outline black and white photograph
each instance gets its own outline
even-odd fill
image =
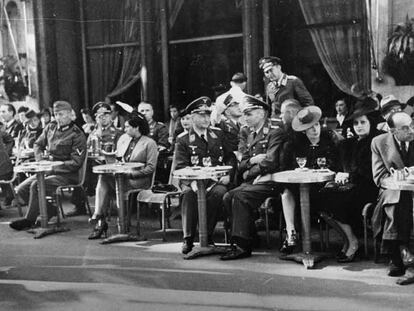
[[[0,0],[0,310],[79,311],[194,311],[383,311],[414,310],[414,0]]]

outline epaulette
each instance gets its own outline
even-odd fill
[[[292,75],[287,75],[285,76],[289,79],[298,79],[296,76]]]
[[[177,134],[177,138],[179,138],[183,137],[189,133],[187,132],[184,132],[180,133],[178,136]]]
[[[211,126],[210,125],[210,129],[221,131],[222,131],[222,129],[217,127]]]
[[[73,131],[78,133],[83,132],[76,124],[73,124],[72,129],[73,127]]]
[[[270,128],[273,129],[278,129],[281,127],[277,125],[270,125]]]
[[[161,125],[165,125],[164,124],[163,122],[157,122],[157,124]]]

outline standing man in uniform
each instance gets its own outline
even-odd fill
[[[241,127],[240,119],[242,115],[239,102],[230,94],[229,94],[224,101],[225,108],[223,112],[224,116],[218,125],[222,130],[229,145],[232,151],[237,151],[238,149],[239,138],[239,134]]]
[[[284,169],[283,149],[286,143],[286,135],[284,130],[280,127],[272,126],[268,114],[269,106],[264,102],[250,95],[246,95],[243,100],[243,111],[247,124],[250,128],[250,132],[247,138],[241,162],[238,169],[238,173],[243,179],[243,183],[238,187],[228,192],[224,198],[224,206],[227,215],[231,215],[232,239],[231,237],[232,249],[221,257],[222,260],[229,260],[248,257],[251,256],[253,238],[255,234],[255,220],[254,216],[258,208],[267,197],[274,196],[283,191],[283,188],[267,178],[271,174]]]
[[[151,138],[157,143],[159,153],[158,162],[157,160],[156,180],[157,182],[167,184],[169,177],[168,159],[169,149],[170,145],[168,141],[169,133],[168,135],[168,130],[164,123],[155,121],[153,118],[154,112],[153,106],[149,103],[145,102],[141,102],[138,106],[138,112],[144,115],[149,125],[150,131],[151,132],[147,135]]]
[[[72,106],[67,101],[56,101],[53,106],[55,118],[54,122],[49,123],[35,143],[34,148],[35,156],[36,160],[41,160],[44,153],[48,153],[51,161],[62,161],[63,164],[54,168],[45,178],[46,195],[54,196],[57,187],[63,185],[79,183],[79,172],[85,160],[86,154],[86,139],[83,131],[72,122],[71,117]],[[25,217],[14,221],[10,223],[10,227],[16,230],[22,230],[34,225],[39,214],[38,188],[36,176],[32,176],[20,184],[17,188],[17,199],[21,202],[28,204],[28,209]],[[56,215],[57,210],[48,210],[48,216]]]
[[[281,58],[270,56],[268,57],[262,57],[259,61],[259,68],[262,69],[265,76],[269,81],[268,85],[266,87],[266,101],[269,106],[271,106],[272,112],[272,117],[276,117],[280,114],[281,104],[285,99],[294,99],[298,100],[302,107],[314,105],[314,102],[312,96],[306,88],[302,80],[297,77],[292,75],[288,75],[283,72],[281,67],[282,63]]]
[[[179,169],[190,166],[199,166],[208,164],[212,166],[223,165],[223,163],[229,163],[233,155],[225,141],[222,131],[218,128],[210,127],[210,121],[211,109],[210,111],[211,100],[207,97],[200,97],[189,104],[186,109],[191,116],[193,125],[188,132],[184,132],[177,136],[176,151],[176,169]],[[182,209],[182,218],[184,242],[182,248],[182,254],[188,254],[192,249],[198,221],[197,189],[196,182],[181,181],[180,185],[183,192],[181,207]],[[207,186],[207,219],[208,241],[212,244],[214,243],[212,237],[219,213],[223,205],[222,199],[227,190],[227,186],[230,181],[230,176],[225,176],[220,178],[217,182],[210,181]]]

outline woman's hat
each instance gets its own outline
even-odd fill
[[[365,101],[359,101],[355,104],[353,113],[346,119],[349,120],[353,120],[364,115],[372,114],[375,112],[377,113],[379,118],[379,112],[376,108],[378,107],[374,101],[374,104],[369,101],[363,100]]]
[[[322,112],[320,108],[316,106],[308,106],[299,111],[292,121],[292,126],[293,130],[299,132],[304,131],[310,128],[318,122],[319,122],[320,118],[321,118]]]

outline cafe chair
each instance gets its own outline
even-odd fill
[[[8,180],[0,180],[0,185],[2,185],[9,186],[14,199],[16,198],[15,185],[16,184],[18,183],[18,177],[16,173],[13,173],[13,175],[12,179]],[[20,217],[24,217],[23,216],[22,208],[20,204],[16,204],[15,206],[17,207],[18,211]]]
[[[83,186],[85,181],[87,165],[87,159],[86,157],[79,172],[79,183],[77,184],[59,186],[56,190],[56,197],[55,195],[56,204],[60,211],[62,215],[62,218],[65,218],[65,215],[63,209],[62,201],[64,194],[65,191],[72,191],[76,188],[80,189],[80,194],[81,194],[85,204],[90,217],[92,216],[92,214],[87,195],[84,186]]]
[[[364,232],[364,253],[367,258],[369,257],[368,244],[368,230],[372,231],[372,227],[370,219],[371,219],[375,207],[375,203],[370,202],[372,203],[367,203],[364,207],[362,211],[363,222]],[[379,248],[379,244],[376,238],[374,236],[373,238],[373,239],[374,262],[377,263],[378,261]]]
[[[175,169],[176,165],[176,160],[174,155],[172,162],[169,178],[168,184],[174,186],[179,190],[162,193],[156,193],[151,189],[139,191],[136,201],[137,203],[137,235],[140,235],[140,226],[139,222],[140,212],[140,203],[158,204],[160,205],[161,213],[160,223],[161,227],[162,237],[163,241],[166,241],[166,237],[167,225],[170,229],[170,224],[168,214],[167,216],[167,211],[171,211],[172,203],[172,198],[176,197],[180,198],[181,192],[179,189],[178,181],[173,177],[173,173]]]
[[[280,246],[283,242],[283,236],[282,231],[285,230],[281,228],[283,228],[283,211],[281,207],[281,201],[280,196],[276,197],[269,197],[263,202],[259,208],[260,208],[260,210],[264,211],[265,216],[264,223],[265,221],[266,243],[267,248],[270,248],[270,232],[269,219],[269,215],[275,213],[278,209],[279,211],[279,216],[278,229],[280,233],[279,236]]]

